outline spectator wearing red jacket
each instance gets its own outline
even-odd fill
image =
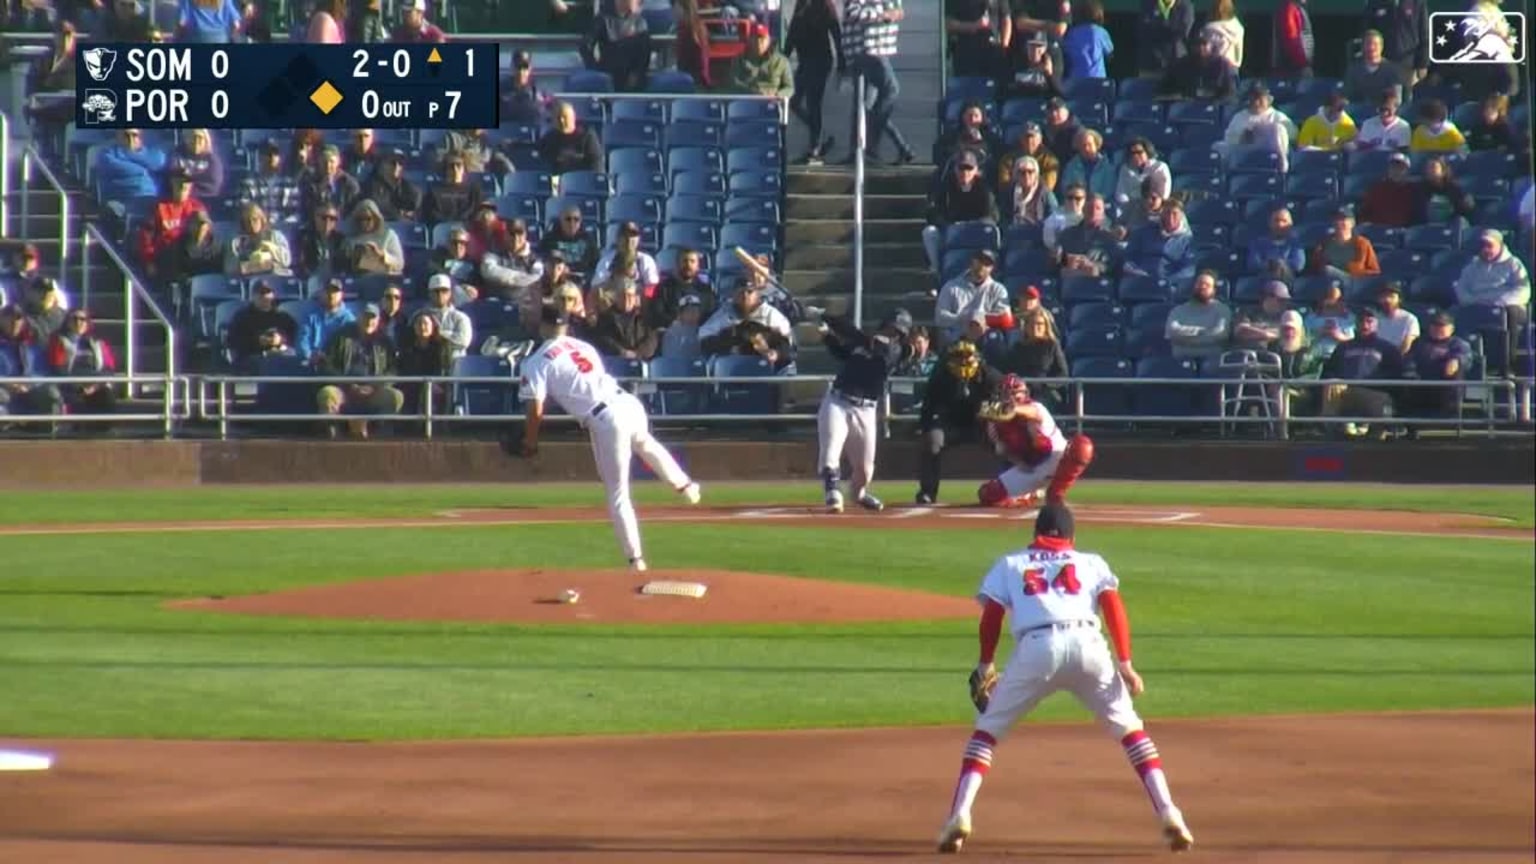
[[[163,257],[183,236],[190,218],[195,213],[208,214],[205,206],[193,196],[190,178],[184,170],[173,169],[168,176],[169,197],[156,203],[148,221],[141,229],[139,237],[139,256],[150,276],[157,276],[163,265]]]
[[[1366,223],[1396,227],[1407,227],[1414,224],[1418,214],[1425,211],[1422,205],[1423,195],[1420,185],[1411,181],[1409,177],[1409,159],[1404,153],[1395,153],[1390,157],[1386,175],[1369,186],[1363,196],[1359,212],[1360,220]]]
[[[392,32],[390,41],[396,43],[445,43],[447,39],[446,34],[437,26],[426,20],[427,0],[407,0],[403,7],[401,22]]]
[[[1289,78],[1311,78],[1315,44],[1311,19],[1304,0],[1283,0],[1276,8],[1273,41],[1273,70],[1276,77]]]
[[[115,357],[108,343],[94,335],[89,317],[83,310],[74,310],[69,313],[62,328],[50,339],[48,351],[49,368],[55,376],[91,376],[111,374],[116,371]],[[60,385],[59,389],[70,412],[85,414],[109,414],[115,412],[115,394],[110,383]]]

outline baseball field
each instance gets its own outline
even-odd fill
[[[54,753],[51,771],[0,773],[0,862],[744,862],[930,859],[973,715],[965,686],[978,644],[971,593],[995,556],[1028,543],[1029,512],[963,508],[975,484],[948,483],[941,507],[823,516],[814,485],[706,485],[704,505],[689,509],[652,483],[638,487],[649,574],[627,574],[593,485],[294,486],[32,492],[0,498],[0,747]],[[1087,483],[1074,490],[1079,547],[1102,553],[1120,576],[1146,692],[1139,701],[1204,860],[1271,862],[1530,862],[1536,813],[1536,499],[1528,487]],[[1151,812],[1119,745],[1059,695],[1001,744],[963,857],[977,860],[1130,861],[1164,855]],[[703,599],[638,595],[644,577],[708,584]],[[579,603],[553,602],[566,588],[580,591]]]

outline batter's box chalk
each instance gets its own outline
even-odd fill
[[[648,596],[675,596],[702,599],[709,587],[702,583],[679,581],[656,580],[648,582],[641,586],[639,593]]]

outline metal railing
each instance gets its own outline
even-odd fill
[[[4,112],[0,112],[0,237],[12,237],[10,225],[10,175],[12,168],[10,145],[10,120]]]
[[[176,378],[177,346],[176,328],[155,299],[134,274],[132,268],[94,224],[89,224],[82,235],[81,276],[82,296],[89,297],[91,267],[89,254],[94,242],[120,271],[122,281],[125,323],[125,370],[131,394],[135,385],[145,380],[157,383]],[[165,332],[165,372],[157,375],[144,375],[139,368],[138,302],[142,302]]]
[[[62,272],[69,258],[69,226],[71,211],[69,195],[65,186],[57,177],[41,155],[29,143],[23,151],[21,163],[22,170],[21,179],[20,234],[29,234],[30,205],[33,171],[37,170],[59,197],[59,219],[58,232],[59,254],[58,268]]]
[[[166,375],[163,380],[165,385],[159,396],[160,410],[153,413],[137,412],[90,413],[0,413],[0,427],[53,426],[55,432],[58,424],[72,424],[99,425],[119,423],[156,423],[161,425],[165,439],[174,438],[180,420],[186,419],[185,411],[178,411],[178,406],[189,405],[190,384],[189,380]],[[72,375],[35,378],[19,377],[0,378],[0,390],[18,387],[37,388],[65,388],[92,385],[123,386],[128,383],[122,375]],[[69,401],[60,394],[56,401],[61,407]]]
[[[567,101],[577,99],[591,99],[610,102],[627,101],[736,101],[775,102],[779,115],[780,125],[787,125],[789,121],[788,101],[785,97],[750,94],[692,93],[685,94],[640,92],[636,93],[601,93],[572,91],[555,94],[554,98],[558,101]]]
[[[866,161],[868,109],[866,76],[862,72],[856,76],[853,91],[855,107],[854,126],[854,191],[853,262],[854,294],[852,306],[854,327],[861,327],[863,319],[863,306],[865,259],[864,250],[865,216]],[[812,142],[816,146],[820,146],[819,142]]]

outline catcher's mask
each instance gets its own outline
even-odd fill
[[[952,345],[947,352],[945,362],[948,369],[958,380],[967,381],[973,379],[980,374],[980,363],[975,345],[968,341],[959,341]]]
[[[1017,404],[1027,403],[1030,399],[1028,384],[1020,377],[1010,373],[1001,382],[998,387],[998,399],[1006,401],[1011,401]]]

